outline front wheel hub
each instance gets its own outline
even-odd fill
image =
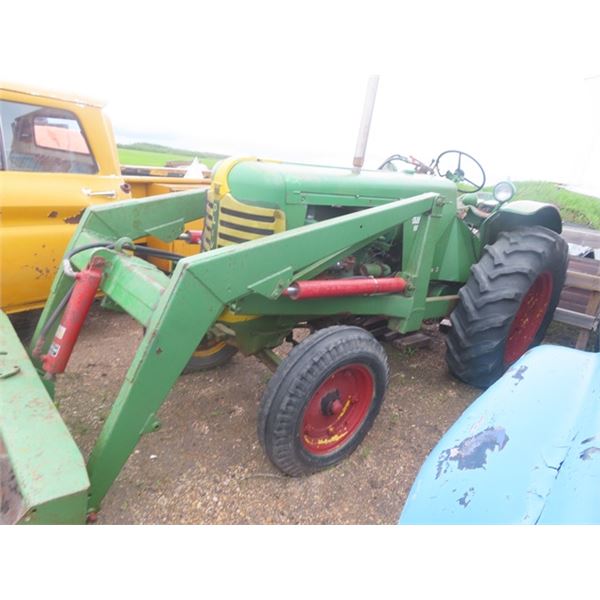
[[[541,326],[548,309],[553,289],[553,278],[551,273],[545,272],[538,276],[524,296],[512,323],[506,340],[504,356],[504,364],[508,366],[514,362],[530,348]]]
[[[301,435],[304,449],[313,454],[325,454],[336,450],[347,443],[359,429],[366,417],[374,397],[375,388],[373,375],[367,366],[360,364],[350,364],[335,370],[318,388],[307,403],[302,422]]]
[[[338,389],[336,389],[324,395],[321,401],[321,411],[324,416],[330,416],[339,414],[343,408],[343,404],[340,398],[340,393]]]

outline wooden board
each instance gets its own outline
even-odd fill
[[[565,323],[582,329],[577,340],[576,347],[580,349],[587,347],[591,331],[597,328],[600,309],[600,260],[570,256],[569,261],[565,286],[562,291],[558,306],[553,317],[555,321]],[[567,226],[563,228],[562,236],[569,243],[577,244],[594,248],[600,248],[600,232]]]

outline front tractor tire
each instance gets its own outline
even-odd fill
[[[387,387],[389,372],[386,354],[381,346],[370,333],[358,327],[334,326],[316,332],[297,345],[281,363],[268,385],[262,399],[258,422],[258,437],[269,459],[283,472],[292,476],[309,474],[332,466],[350,455],[362,441],[372,425],[378,413]]]
[[[480,261],[471,267],[471,276],[459,292],[459,301],[450,318],[452,325],[446,339],[447,350],[446,357],[450,371],[458,378],[466,383],[481,388],[487,387],[495,381],[519,358],[530,348],[541,342],[552,319],[565,280],[568,260],[568,244],[556,233],[540,225],[501,233],[494,244],[486,246]]]

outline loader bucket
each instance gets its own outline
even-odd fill
[[[70,523],[85,523],[89,482],[83,458],[76,444],[52,401],[50,395],[5,314],[0,311],[0,378],[2,382],[2,392],[0,396],[0,524],[25,523],[65,524]]]

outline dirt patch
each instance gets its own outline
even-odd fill
[[[236,355],[228,365],[211,372],[181,376],[159,413],[161,429],[143,436],[103,503],[99,518],[100,523],[359,524],[388,524],[396,522],[418,469],[433,446],[480,391],[455,381],[448,373],[444,359],[444,337],[436,335],[432,348],[402,353],[386,345],[391,367],[391,381],[381,412],[366,439],[348,460],[325,472],[297,479],[284,476],[270,464],[259,444],[255,427],[259,402],[271,372],[257,360]],[[93,309],[66,373],[57,383],[57,396],[63,416],[85,455],[89,454],[142,337],[141,327],[126,315]]]

